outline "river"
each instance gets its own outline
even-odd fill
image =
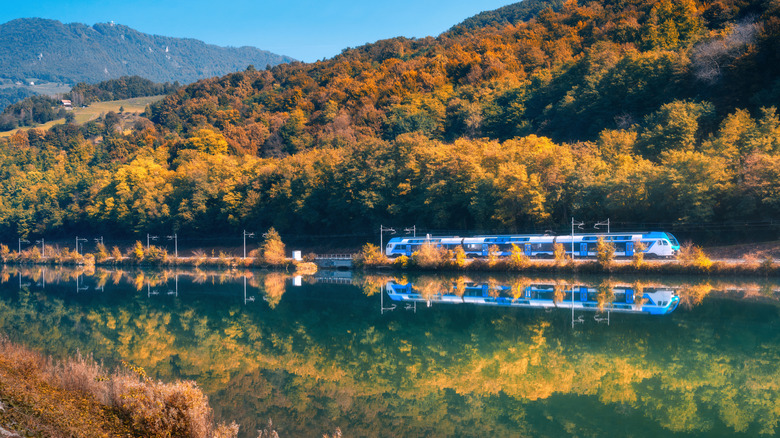
[[[490,275],[404,277],[325,272],[311,278],[253,271],[163,270],[85,270],[5,267],[0,274],[0,329],[13,340],[58,358],[88,351],[111,367],[125,359],[161,380],[192,379],[207,393],[218,419],[239,422],[242,436],[254,438],[270,418],[281,437],[319,437],[340,428],[345,436],[649,437],[666,436],[775,436],[780,414],[780,284],[765,279],[534,277]]]

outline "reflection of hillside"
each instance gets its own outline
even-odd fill
[[[669,431],[708,433],[717,424],[750,434],[771,431],[780,416],[770,401],[780,399],[780,378],[774,365],[780,358],[780,334],[776,333],[777,307],[763,307],[756,313],[753,301],[708,302],[706,293],[691,311],[681,309],[668,318],[629,318],[615,331],[594,324],[570,330],[566,312],[530,313],[497,312],[486,306],[450,306],[428,318],[397,312],[389,316],[378,311],[380,277],[361,278],[360,285],[375,291],[368,297],[360,288],[317,284],[279,289],[280,281],[255,272],[246,282],[259,297],[271,283],[279,299],[272,310],[263,300],[247,304],[241,297],[244,274],[217,275],[152,272],[143,274],[162,294],[154,297],[132,286],[139,273],[124,274],[119,284],[128,293],[111,293],[115,272],[80,277],[93,289],[77,295],[74,290],[75,275],[23,277],[20,290],[16,273],[8,272],[0,297],[0,331],[57,356],[90,350],[100,359],[124,358],[162,379],[193,378],[210,394],[214,406],[225,418],[238,420],[245,431],[271,418],[285,436],[317,436],[338,426],[357,436],[392,434],[399,436],[448,436],[490,430],[495,436],[541,435],[533,416],[540,402],[553,412],[565,407],[554,404],[563,397],[576,398],[578,404],[598,401],[600,412],[611,412],[611,420],[641,424],[660,436]],[[523,300],[529,287],[543,282],[522,277],[506,284],[496,278],[486,284],[486,298]],[[425,282],[428,297],[446,294],[463,299],[470,297],[465,287],[485,279],[436,277]],[[570,296],[573,281],[552,279],[545,291],[552,306],[562,306]],[[661,285],[611,282],[635,289],[634,302],[649,299],[647,291]],[[178,276],[182,298],[164,297],[165,285],[171,287]],[[608,431],[604,422],[585,431],[593,437]],[[212,288],[208,293],[188,293],[193,287]],[[419,279],[397,279],[399,285],[415,284]],[[94,285],[105,284],[105,292],[94,294]],[[760,287],[749,290],[769,299]],[[46,278],[46,289],[35,286]],[[618,292],[611,304],[622,302]],[[599,282],[592,293],[597,300]],[[565,421],[552,414],[553,422]]]

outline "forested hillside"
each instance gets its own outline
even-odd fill
[[[88,104],[93,102],[119,100],[127,99],[137,97],[162,95],[172,93],[181,86],[177,83],[155,83],[147,79],[137,76],[126,76],[115,79],[100,82],[96,84],[80,83],[76,84],[66,96],[76,105]]]
[[[87,228],[104,232],[224,232],[228,229],[264,229],[272,225],[287,234],[363,232],[382,224],[417,225],[426,229],[513,231],[565,230],[571,218],[596,221],[609,217],[617,228],[662,228],[683,233],[710,231],[710,237],[724,238],[719,231],[738,224],[742,233],[778,232],[770,222],[780,214],[780,69],[780,3],[755,0],[737,1],[606,0],[598,2],[522,3],[469,19],[436,38],[384,40],[346,51],[332,59],[309,64],[282,64],[264,72],[251,68],[222,77],[202,80],[176,91],[150,109],[148,124],[140,124],[133,133],[119,133],[108,123],[60,127],[48,133],[17,133],[3,150],[0,233],[7,238]]]

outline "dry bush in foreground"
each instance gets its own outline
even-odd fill
[[[172,383],[150,380],[142,369],[125,364],[125,368],[109,373],[91,357],[78,354],[76,358],[56,363],[50,363],[47,368],[52,381],[57,382],[65,389],[92,395],[102,404],[118,409],[123,417],[128,419],[133,430],[141,436],[209,438],[228,438],[237,437],[238,425],[234,423],[214,425],[212,411],[205,394],[191,381],[180,381]]]

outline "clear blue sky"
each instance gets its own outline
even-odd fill
[[[309,62],[331,57],[339,53],[342,49],[396,36],[415,37],[435,36],[461,21],[482,11],[493,9],[516,2],[511,0],[415,0],[355,1],[339,0],[71,0],[6,1],[0,11],[0,24],[16,18],[37,17],[55,19],[66,23],[77,22],[89,25],[111,21],[128,26],[142,32],[166,36],[195,38],[213,44],[224,46],[253,46]]]

